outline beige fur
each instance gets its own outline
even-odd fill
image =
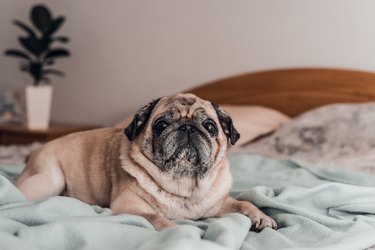
[[[152,151],[147,148],[145,142],[153,137],[150,124],[162,113],[172,108],[171,103],[179,118],[191,118],[197,110],[204,109],[216,123],[220,123],[214,109],[210,103],[190,94],[181,94],[162,98],[154,109],[145,129],[134,141],[129,141],[125,136],[122,129],[106,128],[71,134],[48,143],[32,154],[27,166],[17,182],[17,186],[25,195],[29,199],[33,200],[60,194],[77,198],[89,204],[110,207],[115,214],[122,213],[128,213],[143,216],[159,230],[175,225],[171,220],[178,219],[195,219],[222,216],[227,213],[238,212],[245,214],[253,221],[254,227],[258,230],[268,227],[276,228],[276,223],[253,205],[249,203],[232,199],[227,194],[232,184],[232,179],[229,169],[229,165],[225,155],[227,147],[227,138],[221,128],[214,144],[215,159],[213,167],[204,178],[181,177],[177,178],[160,170],[152,161]],[[197,101],[193,105],[179,104],[180,98],[193,98]]]

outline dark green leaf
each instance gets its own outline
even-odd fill
[[[65,75],[65,73],[59,70],[53,69],[46,69],[44,70],[43,71],[43,75],[46,75],[50,74],[62,77],[66,76]]]
[[[10,56],[16,57],[24,59],[31,61],[31,59],[27,54],[22,51],[15,49],[10,49],[5,51],[5,55]]]
[[[50,59],[43,62],[45,63],[43,64],[48,65],[53,65],[54,63],[54,61]]]
[[[50,48],[51,43],[52,45],[53,39],[50,37],[42,37],[41,41],[42,40],[46,45],[46,48]]]
[[[44,56],[44,60],[52,58],[62,57],[66,57],[70,56],[70,54],[68,50],[61,48],[57,49],[52,49]]]
[[[31,14],[31,16],[30,17],[32,22],[39,31],[44,34],[45,33],[47,32],[51,24],[52,20],[52,16],[50,12],[46,6],[44,5],[37,5],[32,9]]]
[[[24,47],[29,51],[35,55],[38,56],[44,51],[47,49],[48,44],[47,44],[40,40],[36,38],[32,37],[28,37],[26,38],[22,37],[18,39],[20,40],[19,41],[23,47]]]
[[[65,36],[58,36],[52,39],[55,41],[58,41],[62,43],[68,43],[69,42],[69,38]]]
[[[45,77],[43,77],[39,80],[46,82],[46,83],[50,83],[51,82],[49,78]]]
[[[58,16],[55,20],[54,19],[51,23],[48,29],[44,34],[44,38],[45,37],[51,36],[54,33],[58,31],[58,30],[64,22],[65,21],[65,17],[61,16],[59,18]]]
[[[50,47],[50,43],[51,44],[53,40],[52,41],[51,37],[42,37],[41,42],[44,43],[46,49],[47,49]]]
[[[29,27],[25,24],[20,21],[16,20],[14,20],[13,23],[14,24],[19,27],[25,31],[30,35],[28,36],[35,37],[36,37],[36,35],[34,31]]]

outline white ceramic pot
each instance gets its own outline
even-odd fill
[[[27,86],[25,95],[26,101],[26,105],[27,127],[30,129],[47,129],[49,126],[51,109],[52,99],[52,86],[48,85],[43,85],[41,86]]]

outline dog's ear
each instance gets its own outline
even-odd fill
[[[220,124],[225,134],[229,140],[232,145],[233,145],[239,140],[240,136],[240,135],[233,125],[233,122],[230,116],[220,107],[216,104],[211,102],[212,105],[215,110],[217,115],[220,122]]]
[[[157,98],[159,99],[154,100],[145,106],[138,110],[130,124],[124,130],[124,132],[128,139],[131,141],[139,135],[144,129],[147,123],[154,108],[160,100],[162,98]]]

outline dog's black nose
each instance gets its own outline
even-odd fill
[[[195,133],[197,129],[195,129],[197,128],[191,125],[183,125],[178,129],[185,132],[186,132],[190,134],[191,133]]]

